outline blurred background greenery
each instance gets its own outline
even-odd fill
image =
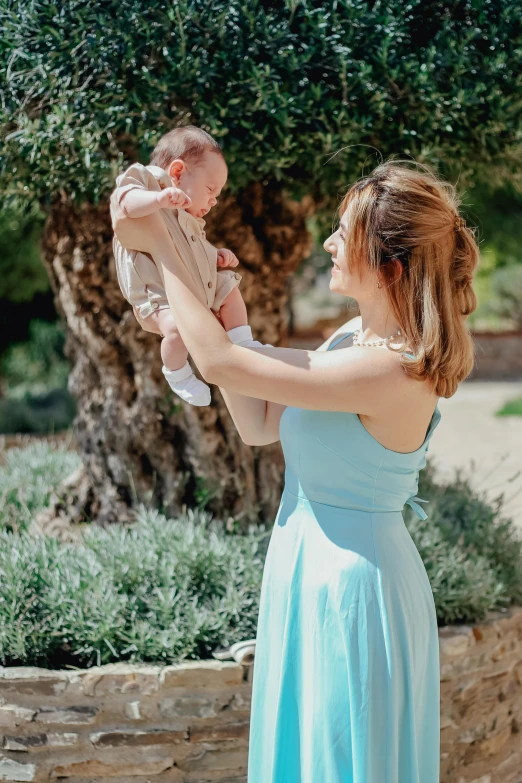
[[[69,428],[75,413],[74,400],[67,390],[69,364],[64,354],[65,332],[54,307],[53,296],[40,251],[40,238],[44,221],[43,215],[35,205],[28,211],[11,206],[0,213],[0,433],[50,433]]]

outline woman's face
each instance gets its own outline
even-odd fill
[[[338,229],[324,242],[324,248],[332,257],[331,279],[329,284],[330,290],[356,299],[355,291],[359,284],[359,280],[350,273],[347,266],[345,244],[347,228],[347,210],[341,217]]]
[[[377,283],[376,276],[368,269],[363,270],[360,276],[357,272],[351,273],[348,269],[346,257],[346,247],[347,221],[350,205],[341,217],[339,228],[325,241],[323,246],[326,251],[332,255],[332,262],[331,277],[329,286],[330,290],[352,298],[359,302],[367,298],[369,293],[373,293]]]

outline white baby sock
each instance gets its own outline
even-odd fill
[[[211,401],[210,389],[207,384],[198,379],[193,372],[188,360],[181,368],[174,370],[168,370],[164,365],[161,369],[172,390],[185,401],[192,405],[201,406],[209,405]],[[242,325],[227,331],[231,341],[244,347],[261,347],[264,345],[274,347],[269,344],[265,344],[253,339],[251,328],[249,325]]]
[[[249,325],[242,325],[226,331],[230,339],[234,344],[238,344],[244,347],[261,347],[265,346],[274,347],[269,344],[265,344],[253,339],[251,328]]]
[[[182,399],[190,404],[197,406],[205,406],[210,404],[211,400],[210,387],[196,377],[188,361],[180,368],[176,370],[170,370],[164,366],[161,368],[163,373],[172,390]]]

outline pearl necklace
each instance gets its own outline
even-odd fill
[[[363,347],[371,347],[388,344],[394,337],[401,335],[400,327],[394,334],[386,338],[377,341],[373,341],[363,342],[358,341],[357,337],[360,333],[360,329],[356,329],[353,333],[353,345]]]

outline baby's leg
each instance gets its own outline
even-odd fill
[[[237,285],[227,296],[220,307],[219,314],[225,330],[227,331],[238,326],[246,325],[248,321],[247,309]]]
[[[152,314],[148,317],[155,320],[163,337],[161,344],[161,356],[165,367],[169,370],[176,370],[181,368],[187,360],[188,352],[182,339],[170,309],[162,309]]]
[[[263,343],[253,340],[251,328],[248,324],[248,316],[245,303],[239,290],[239,287],[235,287],[228,295],[225,299],[219,311],[219,317],[232,342],[247,347],[261,347]]]
[[[200,406],[209,405],[211,400],[210,389],[206,384],[195,376],[188,361],[188,352],[179,332],[174,318],[170,309],[164,308],[150,315],[147,320],[151,319],[163,337],[161,345],[161,354],[163,362],[162,371],[170,387],[179,397],[193,405]]]

